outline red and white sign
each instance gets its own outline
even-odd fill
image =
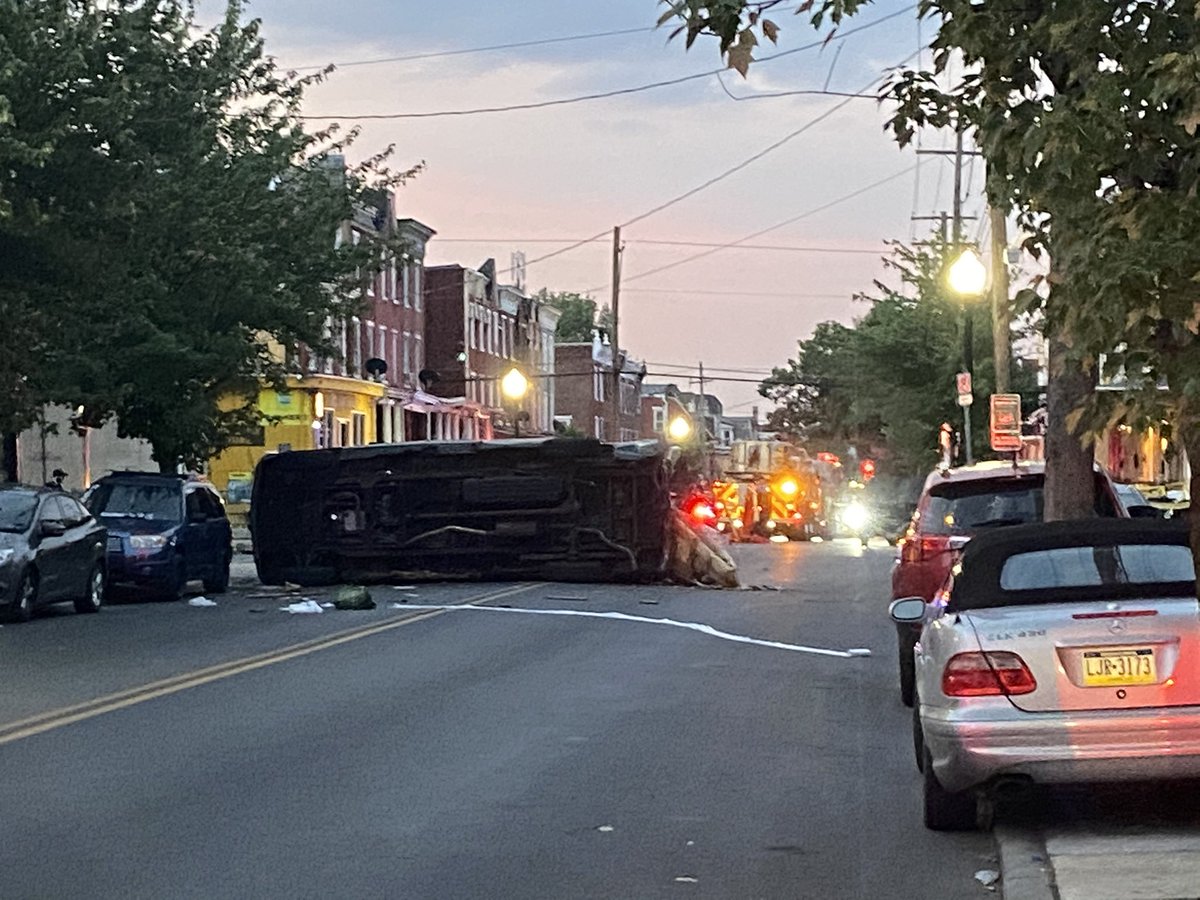
[[[1022,449],[1021,428],[1021,399],[1019,394],[993,394],[990,398],[990,442],[992,449],[998,452],[1014,452]]]
[[[961,395],[972,393],[972,377],[970,373],[966,372],[961,372],[956,374],[956,381],[957,393]]]

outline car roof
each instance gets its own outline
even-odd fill
[[[15,493],[20,493],[32,495],[58,493],[63,493],[54,488],[41,487],[16,483],[0,483],[0,491]]]
[[[1021,461],[1015,464],[1008,460],[991,460],[958,467],[941,467],[928,474],[923,491],[928,491],[933,485],[941,483],[989,479],[1008,476],[1017,477],[1033,475],[1045,475],[1045,461]]]
[[[981,532],[965,545],[959,571],[954,580],[952,606],[959,610],[1008,605],[1018,602],[1049,602],[1074,599],[1101,592],[1108,596],[1117,596],[1126,586],[1131,590],[1123,592],[1144,596],[1147,586],[1129,585],[1106,585],[1099,588],[1014,591],[1000,588],[1000,574],[1009,557],[1024,553],[1066,548],[1143,544],[1189,546],[1189,532],[1187,524],[1177,520],[1096,518],[1082,520],[1047,522],[1008,526]],[[1187,583],[1154,584],[1151,592],[1164,596],[1195,596],[1195,579]]]

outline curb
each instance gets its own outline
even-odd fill
[[[1041,834],[1034,830],[1017,828],[1010,826],[998,826],[995,830],[995,837],[999,850],[1002,892],[1004,900],[1057,900],[1057,893],[1053,886],[1053,869]]]

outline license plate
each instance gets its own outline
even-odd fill
[[[1117,686],[1153,684],[1158,681],[1155,657],[1153,648],[1125,648],[1114,650],[1085,651],[1083,655],[1084,669],[1083,673],[1085,686]]]

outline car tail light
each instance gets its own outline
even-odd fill
[[[951,550],[951,539],[949,535],[923,535],[915,534],[906,538],[901,549],[901,559],[905,562],[915,563],[932,557],[938,554]]]
[[[942,682],[943,693],[950,697],[966,697],[1028,694],[1036,690],[1037,685],[1034,676],[1020,656],[1011,652],[1003,651],[975,652],[956,653],[948,662],[943,673]]]

